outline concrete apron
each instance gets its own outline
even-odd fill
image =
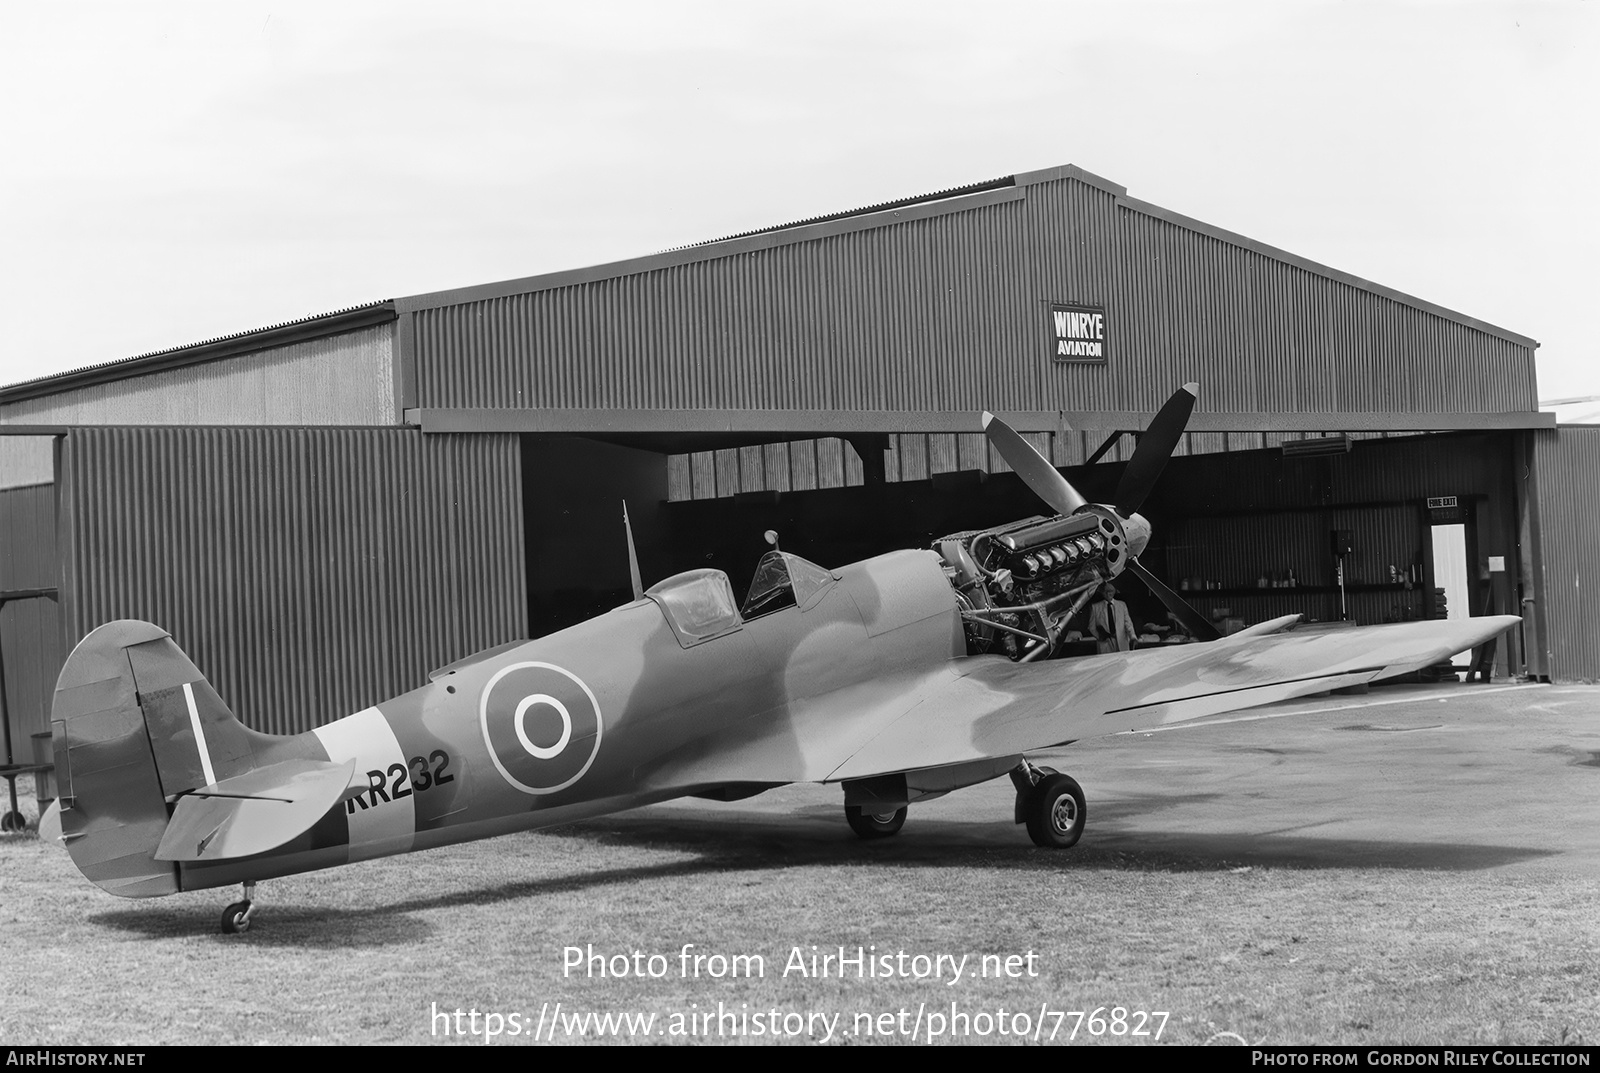
[[[1376,687],[1367,696],[1329,696],[1243,712],[1169,728],[1083,743],[1057,756],[1086,788],[1093,845],[1136,852],[1142,849],[1265,865],[1453,869],[1551,867],[1600,877],[1600,686],[1454,685]]]

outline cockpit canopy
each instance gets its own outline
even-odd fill
[[[724,571],[706,568],[685,572],[668,578],[646,590],[645,595],[659,605],[682,645],[688,647],[739,628],[741,621],[731,584]]]
[[[648,589],[644,595],[659,606],[682,646],[687,648],[740,629],[743,622],[796,605],[803,612],[816,605],[837,579],[834,573],[790,553],[770,551],[759,562],[741,613],[729,580],[724,571],[706,568],[673,575]]]
[[[744,619],[755,618],[793,605],[804,611],[815,605],[828,588],[837,580],[833,573],[796,555],[775,550],[765,554],[758,564],[742,610]]]

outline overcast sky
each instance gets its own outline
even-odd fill
[[[1600,169],[1600,3],[878,3],[602,3],[5,3],[0,6],[0,304],[2,384],[382,299],[592,264],[1031,169],[1072,163],[1127,187],[1132,195],[1538,339],[1541,396],[1600,394],[1592,305],[1600,290],[1600,234],[1594,188]]]

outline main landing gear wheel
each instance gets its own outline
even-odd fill
[[[1071,847],[1080,839],[1086,820],[1086,802],[1079,784],[1070,776],[1053,772],[1041,779],[1030,791],[1026,804],[1025,821],[1031,840],[1040,847],[1062,849]]]
[[[26,829],[27,821],[21,813],[16,811],[7,811],[0,819],[0,831],[7,833],[19,833]]]
[[[895,834],[903,827],[907,813],[907,807],[902,807],[895,811],[870,812],[859,806],[846,805],[845,812],[847,821],[854,832],[862,839],[875,839],[888,837]]]

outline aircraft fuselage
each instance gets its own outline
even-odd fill
[[[294,757],[355,763],[356,791],[312,828],[272,852],[247,858],[179,863],[181,890],[266,878],[587,818],[662,800],[726,788],[715,769],[733,752],[771,776],[770,785],[807,778],[802,736],[784,730],[804,707],[834,703],[859,691],[862,705],[901,689],[905,678],[933,670],[965,652],[953,595],[932,553],[911,551],[881,556],[841,569],[809,605],[792,604],[685,647],[664,603],[648,596],[565,630],[452,666],[421,687],[301,735],[263,743],[256,755],[258,765]]]

